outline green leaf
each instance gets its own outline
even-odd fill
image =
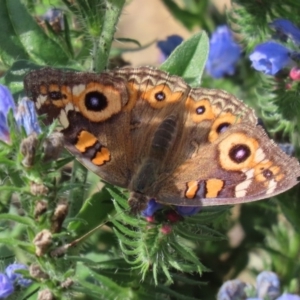
[[[195,25],[199,23],[199,15],[194,14],[186,10],[182,9],[172,0],[163,0],[163,2],[176,19],[177,20],[181,22],[185,26],[189,29],[192,29]]]
[[[34,69],[38,69],[42,67],[27,60],[19,60],[14,62],[10,68],[1,79],[0,82],[5,85],[9,87],[10,91],[14,94],[22,92],[22,94],[24,89],[23,80],[25,75],[30,71]]]
[[[74,160],[74,157],[72,156],[71,156],[55,161],[55,168],[59,169],[66,165]]]
[[[124,209],[119,206],[117,201],[115,201],[114,204],[117,213],[118,214],[113,217],[118,217],[118,219],[122,221],[125,224],[140,228],[142,224],[143,226],[147,223],[146,222],[140,219],[136,216],[129,215]]]
[[[209,42],[207,34],[203,31],[194,35],[189,39],[179,45],[172,53],[169,57],[159,68],[170,73],[184,78],[191,86],[195,87],[200,85],[202,76],[205,66],[206,61],[208,56],[209,48]]]
[[[20,247],[20,248],[33,254],[35,251],[35,246],[34,248],[33,244],[21,241],[17,239],[11,238],[0,238],[0,244],[3,244],[7,246],[16,247]]]
[[[6,4],[9,17],[12,27],[14,28],[15,34],[19,39],[24,48],[31,58],[35,61],[42,64],[53,65],[65,65],[69,62],[69,58],[60,45],[48,37],[42,29],[28,12],[26,8],[21,2],[20,0],[4,0]]]
[[[130,237],[135,238],[137,235],[135,231],[129,229],[125,226],[121,224],[121,223],[117,221],[112,218],[111,221],[118,230],[124,234]]]
[[[79,277],[79,282],[81,286],[74,287],[75,290],[83,292],[86,290],[85,293],[94,297],[96,297],[92,299],[106,299],[110,300],[119,299],[134,299],[133,296],[134,292],[131,288],[123,287],[119,285],[109,278],[105,276],[101,275],[90,269],[84,266],[80,265],[79,268],[80,272],[78,273]],[[87,281],[89,277],[101,284],[99,287],[99,284],[95,285]]]
[[[122,234],[117,230],[114,230],[114,232],[116,235],[119,241],[122,241],[122,243],[128,245],[126,246],[134,247],[135,247],[135,248],[139,246],[139,242],[135,240],[131,239],[128,239]]]
[[[86,193],[86,189],[81,186],[84,184],[86,184],[88,171],[79,161],[75,160],[74,161],[72,170],[72,174],[70,183],[75,184],[79,183],[78,186],[71,190],[68,197],[69,199],[70,206],[69,207],[68,218],[72,218],[77,215],[80,210],[81,209],[85,199]]]
[[[0,214],[0,220],[13,221],[22,224],[34,227],[35,225],[35,221],[27,217],[23,216],[16,215],[10,214]]]
[[[184,244],[180,244],[176,242],[171,242],[173,243],[170,243],[178,253],[180,255],[185,259],[191,262],[197,266],[202,266],[202,265],[196,256],[194,252],[190,249],[184,246]]]
[[[6,1],[0,1],[0,29],[1,27],[0,34],[0,58],[6,65],[10,65],[17,59],[28,59],[29,57],[22,45],[19,39],[16,35],[8,13]]]
[[[200,213],[197,214],[186,219],[185,221],[190,224],[211,224],[215,221],[223,217],[225,217],[231,207],[229,206],[219,206],[214,207],[209,207],[203,208]]]
[[[205,226],[199,226],[199,229],[195,232],[189,231],[184,228],[184,226],[180,226],[178,225],[175,230],[177,234],[178,234],[182,237],[190,241],[213,241],[224,240],[227,238],[218,232]]]
[[[112,197],[112,198],[116,200],[119,205],[123,208],[128,210],[129,208],[128,202],[126,196],[120,190],[120,189],[115,186],[111,185],[107,183],[106,182],[106,187],[108,191]]]
[[[77,236],[80,236],[88,232],[102,223],[107,220],[108,215],[114,211],[114,206],[109,193],[104,187],[102,190],[94,194],[88,199],[87,199],[79,212],[76,217],[79,221],[73,221],[68,224],[68,230],[75,231]],[[85,222],[80,221],[80,220],[84,220]]]

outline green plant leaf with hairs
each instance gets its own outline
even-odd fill
[[[175,49],[164,63],[159,68],[170,73],[184,78],[192,87],[196,87],[200,85],[202,76],[205,66],[206,61],[208,56],[209,47],[209,43],[207,34],[203,31],[194,35],[190,38],[182,43]]]
[[[3,0],[5,3],[10,22],[11,22],[10,26],[14,29],[14,34],[19,40],[23,48],[32,60],[41,64],[58,65],[65,65],[69,62],[69,58],[58,43],[50,39],[33,18],[27,11],[26,7],[22,4],[20,0]],[[26,58],[25,56],[20,58]]]

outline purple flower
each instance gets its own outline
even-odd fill
[[[15,263],[8,266],[5,271],[8,278],[13,282],[15,282],[21,286],[26,287],[28,286],[33,282],[29,279],[27,279],[23,278],[23,275],[14,271],[21,270],[26,270],[28,269],[26,265],[20,264]]]
[[[15,110],[15,104],[12,96],[9,90],[6,86],[0,85],[0,139],[6,142],[10,141],[9,131],[7,121],[7,115],[9,110],[11,109]]]
[[[291,51],[284,46],[273,41],[269,41],[264,43],[257,45],[254,50],[249,57],[252,62],[252,67],[259,71],[263,72],[269,75],[275,75],[278,71],[282,69],[292,62],[290,58]]]
[[[182,43],[183,39],[183,38],[178,35],[170,35],[172,36],[168,36],[166,40],[159,41],[157,42],[157,46],[161,51],[162,57],[161,61],[163,61],[167,59],[176,47]]]
[[[58,26],[54,26],[54,29],[64,30],[64,24],[63,11],[60,9],[54,8],[50,8],[45,14],[41,16],[41,19],[48,22],[51,26],[56,25]],[[56,27],[59,26],[59,28]]]
[[[246,286],[246,284],[241,281],[237,279],[233,280],[231,280],[224,282],[220,289],[217,296],[217,300],[235,300],[244,299],[246,298],[246,294],[244,290]]]
[[[208,59],[206,63],[206,72],[214,78],[220,78],[226,75],[232,75],[235,71],[235,63],[239,60],[241,52],[241,47],[234,41],[233,36],[230,30],[227,25],[223,25],[218,27],[211,37],[210,42],[210,47]]]
[[[33,132],[40,133],[41,133],[41,129],[38,122],[37,117],[35,110],[34,103],[27,98],[26,97],[21,99],[21,100],[18,104],[17,110],[15,116],[15,118],[19,127],[23,126],[28,136],[29,135]]]
[[[276,299],[280,294],[280,282],[278,277],[275,273],[268,271],[263,271],[257,276],[256,281],[256,288],[258,297],[263,299],[267,297],[269,300]]]
[[[9,109],[13,109],[15,119],[19,127],[23,126],[28,136],[31,132],[41,133],[41,130],[39,126],[33,102],[26,98],[21,99],[16,109],[16,107],[12,96],[10,91],[6,86],[0,85],[0,139],[6,142],[10,142],[10,137],[9,130],[7,122],[7,116]]]
[[[12,294],[14,291],[13,283],[11,281],[5,274],[1,273],[0,274],[0,299],[5,298]]]
[[[179,215],[180,214],[182,216],[191,216],[199,212],[201,208],[201,207],[185,206],[177,206],[176,209]]]
[[[285,293],[283,294],[278,298],[275,300],[300,300],[300,296],[291,294],[287,294]]]
[[[294,25],[291,21],[283,19],[276,19],[271,23],[269,24],[271,28],[275,29],[277,33],[281,39],[286,40],[286,37],[289,37],[294,43],[299,45],[300,43],[300,29]]]
[[[147,208],[141,212],[142,216],[146,217],[150,217],[154,215],[155,212],[163,207],[163,205],[159,203],[158,203],[153,199],[151,199],[148,201]]]

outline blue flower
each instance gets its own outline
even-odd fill
[[[6,86],[0,85],[0,139],[6,142],[10,142],[10,137],[9,130],[7,122],[7,116],[9,109],[13,109],[15,119],[19,127],[23,126],[28,136],[31,132],[42,133],[38,123],[37,117],[34,106],[34,103],[27,98],[22,98],[17,107],[16,107],[12,96],[10,91]]]
[[[9,131],[7,121],[7,115],[9,110],[11,109],[15,110],[15,104],[12,96],[9,90],[6,86],[0,85],[0,139],[6,142],[10,141]]]
[[[235,63],[239,60],[241,52],[241,47],[234,41],[233,36],[228,26],[224,25],[218,27],[211,37],[210,42],[210,47],[208,59],[206,63],[206,72],[214,78],[220,78],[226,75],[233,75],[235,71]]]
[[[157,202],[153,199],[150,199],[147,205],[147,208],[141,212],[142,216],[146,217],[150,217],[154,215],[156,211],[163,208],[165,206]],[[183,206],[175,206],[175,208],[178,214],[182,216],[190,216],[195,214],[199,212],[201,208],[202,207]]]
[[[176,209],[179,215],[180,214],[182,216],[191,216],[199,212],[201,208],[201,207],[185,206],[177,206]]]
[[[226,281],[221,287],[219,291],[217,296],[217,300],[238,300],[242,299],[251,300],[274,299],[279,300],[300,300],[300,296],[291,294],[282,294],[279,298],[280,292],[280,282],[278,277],[275,273],[268,271],[263,271],[257,276],[256,283],[256,294],[252,297],[246,297],[246,291],[249,292],[251,291],[250,285],[244,283],[237,279],[233,280]]]
[[[20,285],[21,286],[26,287],[28,286],[33,282],[29,279],[27,279],[23,278],[23,275],[14,271],[21,270],[26,270],[28,269],[26,265],[20,264],[15,263],[8,266],[5,271],[7,276],[10,280],[11,281],[16,283]]]
[[[270,271],[263,271],[257,276],[256,281],[256,288],[258,297],[263,299],[265,298],[276,299],[280,294],[280,281],[277,275],[277,274],[274,273]]]
[[[151,199],[148,201],[147,208],[141,212],[142,216],[146,217],[150,217],[154,215],[155,212],[163,207],[163,205],[159,203],[156,202],[155,199]]]
[[[233,280],[231,280],[224,282],[219,291],[217,296],[217,300],[237,300],[244,299],[246,298],[246,294],[245,291],[246,284],[241,281],[237,279]]]
[[[0,298],[5,298],[12,294],[14,291],[13,283],[11,281],[5,274],[1,273],[0,274]]]
[[[278,298],[275,300],[300,300],[300,296],[291,294],[283,293],[285,294],[283,294]]]
[[[161,51],[162,57],[162,61],[166,60],[177,46],[181,44],[183,40],[183,38],[178,35],[170,35],[172,36],[168,36],[166,40],[158,41],[157,44],[158,47]]]
[[[17,110],[15,116],[15,118],[19,127],[23,126],[28,136],[29,135],[33,132],[40,133],[41,133],[41,129],[38,122],[37,116],[35,110],[34,103],[27,98],[26,97],[21,99],[21,100],[18,104]]]
[[[300,29],[294,25],[291,21],[283,19],[277,19],[268,25],[272,28],[276,30],[277,34],[279,34],[279,38],[283,38],[284,39],[287,37],[289,37],[294,43],[299,45],[300,43]]]
[[[284,46],[273,41],[269,41],[264,43],[257,45],[254,50],[249,57],[252,62],[252,67],[259,71],[263,72],[269,75],[275,75],[278,71],[282,69],[292,62],[290,57],[291,51]]]

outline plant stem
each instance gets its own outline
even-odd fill
[[[106,6],[105,12],[105,16],[101,32],[99,39],[95,39],[93,42],[94,46],[93,47],[93,65],[92,67],[94,72],[100,72],[104,70],[107,66],[108,61],[110,52],[111,44],[113,40],[116,29],[116,25],[118,21],[123,7],[125,3],[125,0],[106,0],[105,4]]]

